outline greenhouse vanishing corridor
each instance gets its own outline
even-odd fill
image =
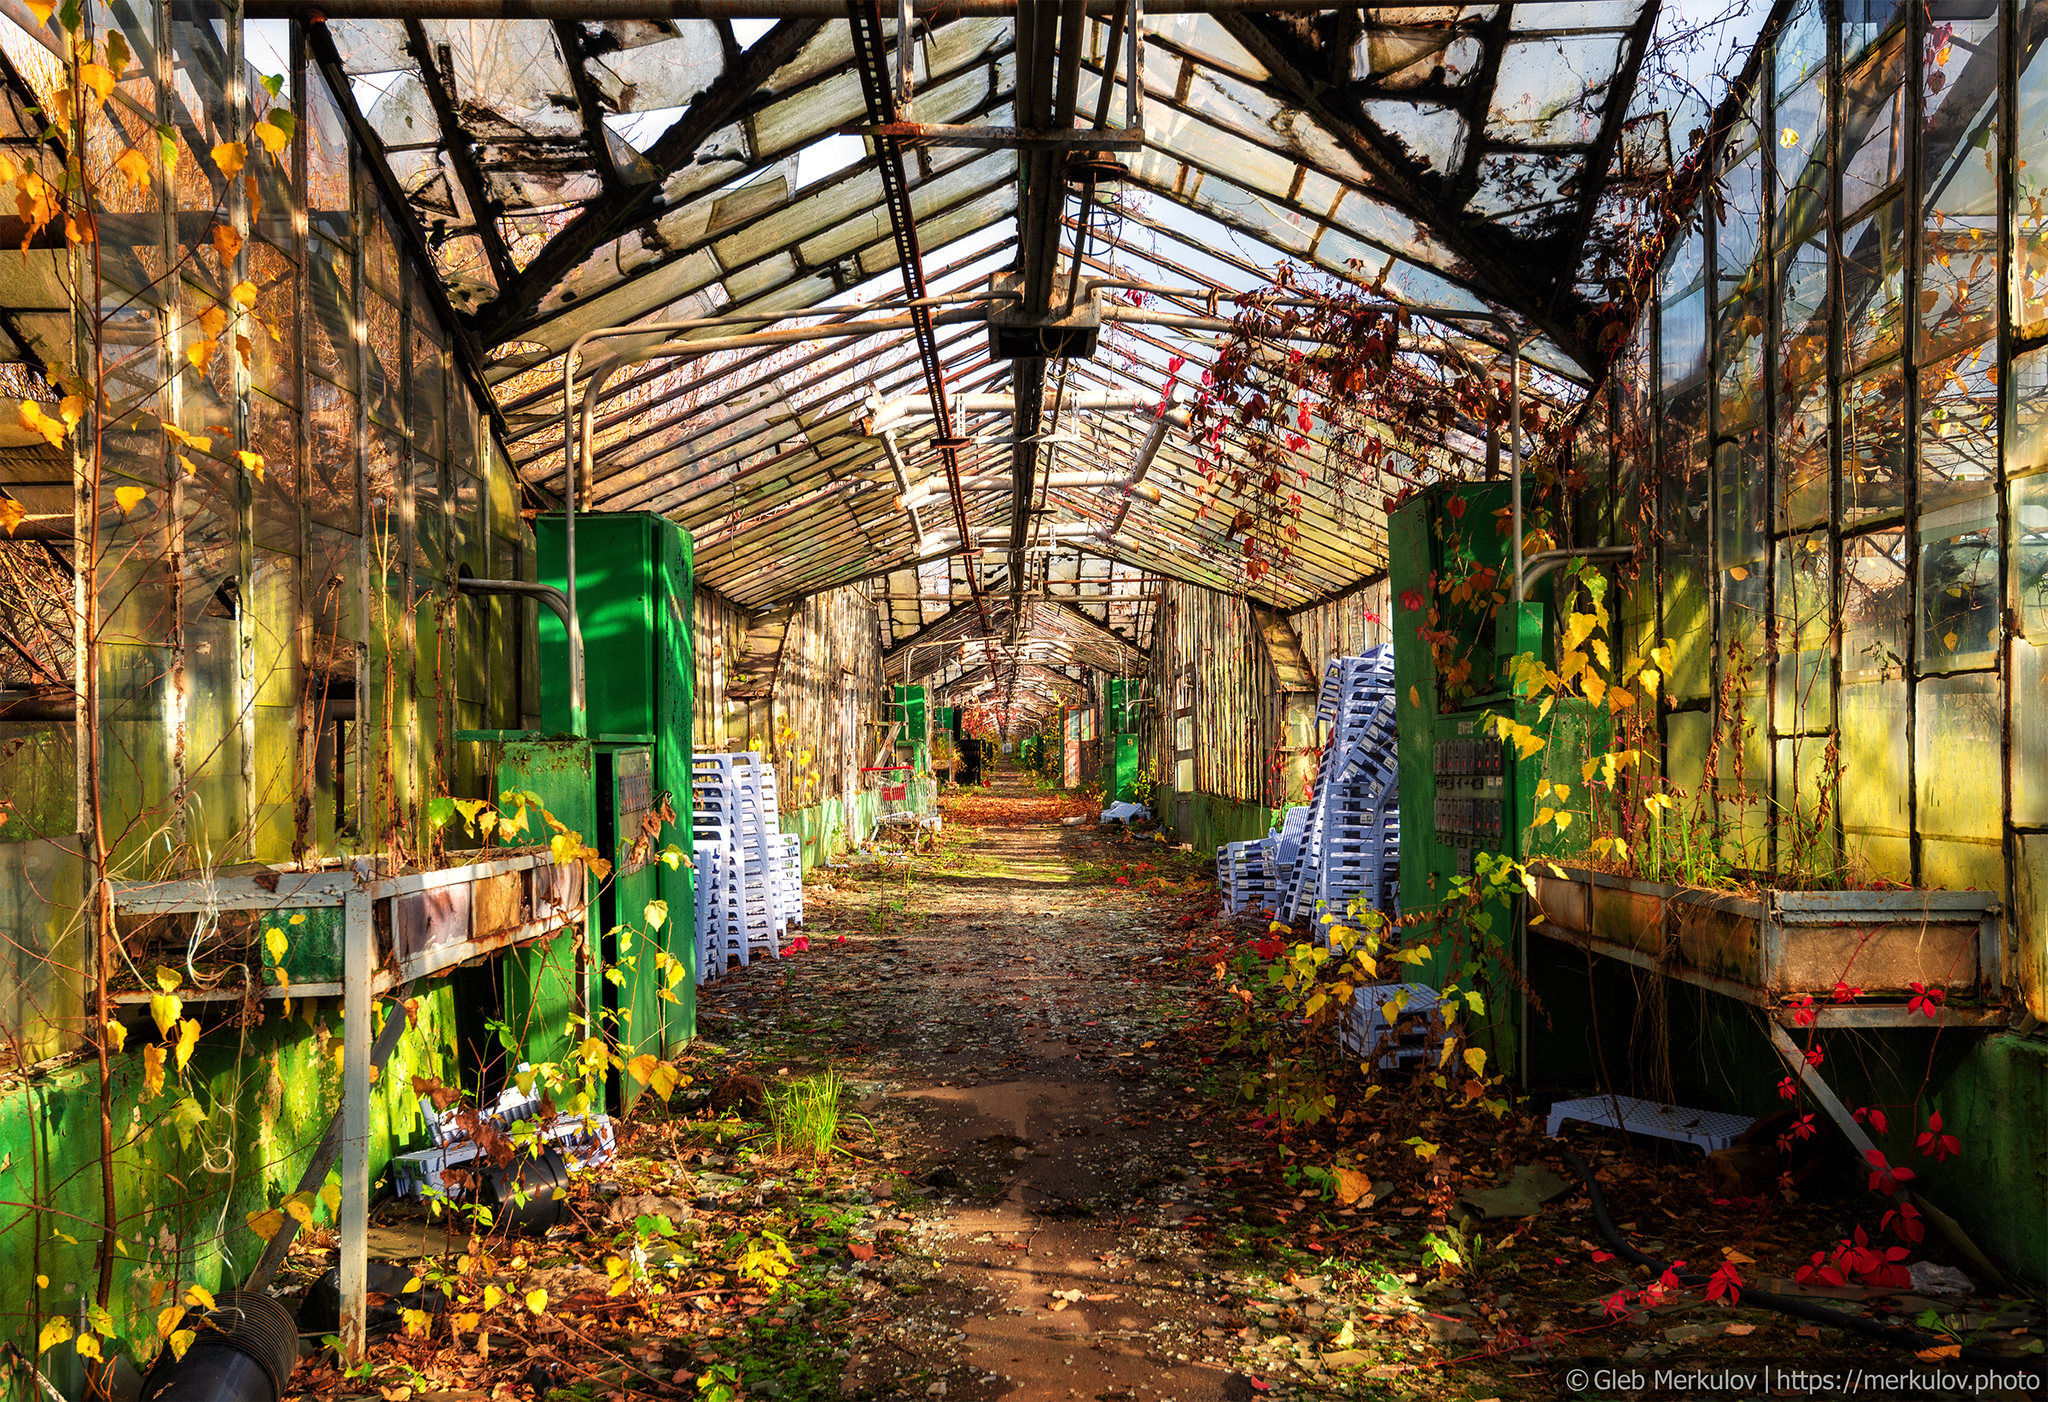
[[[2040,1397],[2048,1387],[2048,0],[1540,0],[1349,7],[1301,0],[0,0],[0,1370],[0,1402],[444,1402],[1680,1398]]]

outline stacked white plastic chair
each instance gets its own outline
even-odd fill
[[[1325,911],[1341,915],[1356,897],[1389,914],[1398,913],[1399,819],[1398,797],[1397,710],[1392,646],[1381,645],[1360,656],[1333,658],[1325,669],[1318,701],[1318,717],[1331,727],[1321,758],[1313,799],[1306,812],[1299,850],[1281,908],[1289,917],[1315,913],[1319,902]]]
[[[791,832],[778,833],[780,847],[776,867],[781,906],[786,924],[801,924],[804,918],[804,900],[802,880],[802,839],[800,834]]]
[[[699,755],[695,758],[693,778],[693,829],[699,855],[698,860],[701,976],[708,980],[724,972],[730,957],[745,965],[758,955],[779,957],[788,926],[782,895],[786,847],[780,833],[774,770],[753,752]]]

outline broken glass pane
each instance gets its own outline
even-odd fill
[[[1843,629],[1842,661],[1844,681],[1903,677],[1906,663],[1910,606],[1904,529],[1892,528],[1843,539],[1840,609]]]

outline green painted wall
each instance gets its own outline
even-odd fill
[[[130,1031],[129,1053],[112,1061],[119,1238],[111,1312],[128,1355],[145,1362],[156,1352],[155,1319],[173,1283],[219,1289],[240,1284],[264,1245],[246,1223],[246,1214],[269,1209],[291,1191],[339,1102],[340,1000],[265,1003],[263,1025],[243,1030],[214,1014],[183,1074],[172,1071],[160,1093],[147,1094],[137,1048],[157,1035],[147,1019]],[[15,1085],[0,1100],[0,1202],[44,1204],[40,1214],[9,1206],[0,1216],[0,1334],[32,1357],[42,1321],[61,1313],[76,1324],[80,1305],[93,1296],[101,1198],[98,1068],[88,1061]],[[453,1077],[453,991],[442,982],[418,997],[416,1022],[402,1035],[372,1094],[371,1173],[379,1176],[393,1153],[426,1146],[427,1137],[411,1087],[412,1076]],[[43,1355],[42,1369],[60,1389],[75,1396],[84,1384],[80,1361],[68,1341]],[[331,1220],[321,1204],[315,1222]]]
[[[1190,812],[1185,829],[1173,823],[1180,809],[1177,800],[1182,796],[1162,786],[1155,795],[1155,812],[1163,816],[1177,840],[1188,843],[1198,852],[1213,854],[1214,848],[1225,843],[1258,839],[1280,824],[1284,811],[1197,792],[1188,795]]]
[[[829,798],[803,808],[780,813],[780,831],[798,833],[802,839],[803,868],[807,871],[831,859],[857,835],[865,835],[870,831],[879,811],[879,801],[875,790],[858,790],[850,802]]]

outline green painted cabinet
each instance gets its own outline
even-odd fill
[[[650,842],[655,854],[670,845],[689,853],[694,657],[692,634],[692,541],[676,523],[651,513],[595,513],[576,517],[577,607],[584,642],[588,731],[603,751],[645,750],[651,761],[646,786],[659,829]],[[617,901],[618,923],[633,926],[635,956],[631,973],[649,980],[657,976],[652,950],[661,947],[687,967],[690,975],[632,1031],[642,1050],[676,1051],[694,1035],[695,950],[691,871],[656,861],[651,870],[652,897],[666,901],[668,918],[657,932],[646,929],[645,899]],[[552,613],[543,612],[540,627],[543,725],[550,733],[568,728],[570,712],[565,628]],[[563,516],[551,513],[535,521],[539,579],[558,588],[567,586]],[[637,992],[624,996],[626,1006],[639,1006]]]

